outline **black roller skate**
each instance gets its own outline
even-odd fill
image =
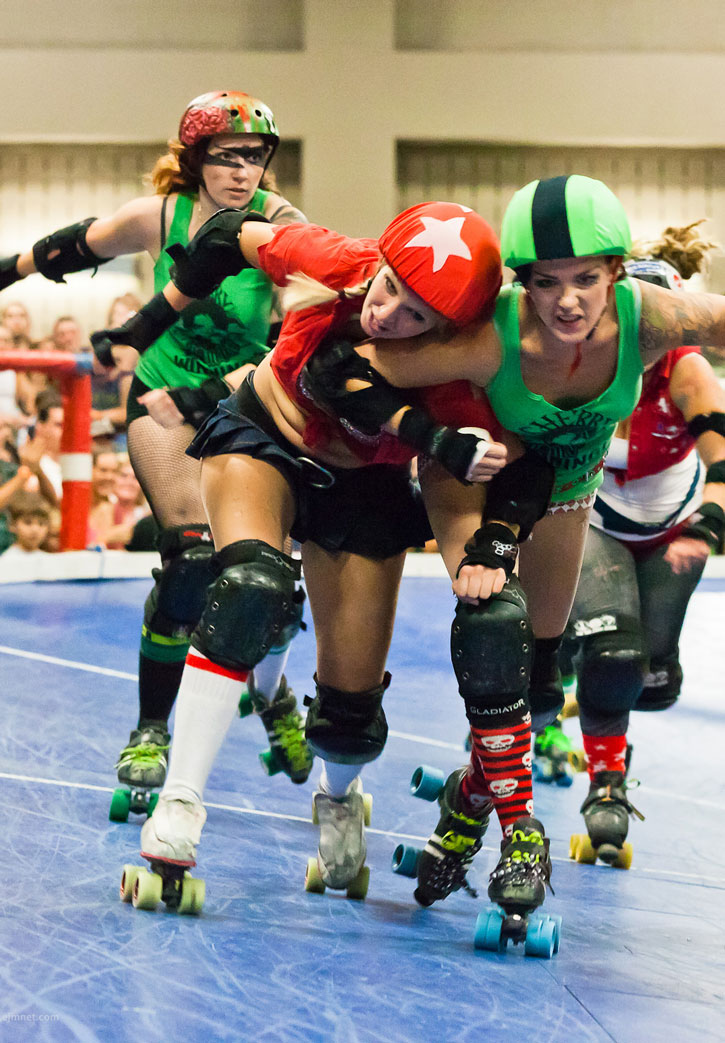
[[[307,745],[304,734],[304,723],[297,707],[295,696],[283,676],[274,699],[270,702],[254,688],[251,676],[248,681],[248,691],[242,695],[239,706],[239,715],[244,717],[254,713],[261,719],[269,738],[270,748],[259,755],[263,770],[270,776],[282,771],[296,784],[304,783],[309,776],[313,761],[313,756]]]
[[[151,791],[162,787],[166,778],[167,762],[170,738],[165,721],[142,721],[139,727],[131,732],[128,745],[121,751],[116,765],[118,781],[125,784],[127,788],[117,789],[113,793],[109,814],[110,821],[127,821],[129,812],[152,814],[159,795]]]
[[[586,767],[586,758],[583,750],[574,748],[572,741],[563,730],[561,718],[557,718],[554,722],[535,734],[533,749],[532,774],[535,780],[567,787],[573,783],[573,771],[584,771]]]
[[[581,863],[594,864],[598,859],[617,868],[630,869],[633,851],[631,843],[626,841],[630,814],[644,821],[644,817],[628,799],[626,776],[625,772],[604,770],[594,774],[588,794],[580,809],[584,817],[587,834],[573,834],[570,839],[569,857]]]
[[[472,809],[464,805],[460,793],[460,785],[468,770],[464,767],[453,772],[443,784],[443,774],[432,769],[418,768],[411,779],[411,790],[414,795],[432,801],[437,799],[441,810],[441,816],[435,830],[422,851],[400,844],[393,855],[393,870],[402,875],[417,876],[418,886],[413,894],[417,902],[425,907],[444,899],[454,891],[463,889],[476,898],[477,893],[467,880],[467,872],[476,853],[480,850],[493,806],[491,801],[486,802],[473,816]]]
[[[490,876],[488,896],[496,905],[487,907],[480,913],[477,921],[474,942],[476,948],[503,952],[510,939],[515,945],[524,942],[525,954],[550,958],[559,948],[561,917],[535,912],[544,901],[547,885],[550,890],[551,863],[549,855],[549,839],[545,837],[543,825],[534,817],[521,817],[514,824],[511,838],[502,840],[500,860]]]

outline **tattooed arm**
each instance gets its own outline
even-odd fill
[[[295,223],[308,223],[304,214],[290,203],[289,201],[275,193],[270,193],[265,206],[265,216],[272,224],[279,225],[283,225]]]
[[[648,283],[641,283],[642,307],[640,326],[640,349],[644,365],[652,364],[667,351],[682,345],[725,347],[725,297],[716,294],[692,293],[668,290]]]

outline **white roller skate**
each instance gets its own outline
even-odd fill
[[[320,826],[320,837],[317,858],[309,858],[305,883],[306,890],[321,893],[328,887],[338,890],[346,890],[349,898],[364,898],[367,892],[369,880],[369,869],[365,864],[366,852],[365,826],[369,825],[372,802],[370,795],[363,792],[359,776],[352,781],[343,797],[333,797],[318,791],[313,794],[313,822]]]
[[[151,871],[132,865],[125,865],[121,885],[121,897],[123,901],[131,901],[136,908],[154,909],[161,899],[170,908],[183,913],[197,913],[201,911],[205,895],[205,881],[192,878],[189,871],[196,863],[196,850],[206,818],[206,811],[201,803],[161,797],[158,802],[153,814],[144,824],[141,834],[141,855],[151,864]]]

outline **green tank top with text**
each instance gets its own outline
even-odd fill
[[[525,288],[517,283],[504,287],[497,300],[493,322],[502,347],[502,364],[486,390],[492,407],[503,427],[518,434],[525,444],[539,452],[556,470],[552,504],[584,498],[595,491],[602,482],[602,462],[618,422],[631,414],[640,396],[643,369],[639,347],[640,293],[636,281],[626,278],[615,284],[615,298],[619,331],[618,363],[613,381],[596,399],[570,409],[561,409],[527,388],[522,377],[519,314],[520,297]]]
[[[182,312],[178,321],[157,339],[141,357],[135,371],[140,380],[151,388],[184,386],[195,387],[211,376],[222,376],[247,363],[259,363],[266,353],[273,294],[272,282],[259,269],[245,269],[239,275],[227,277],[209,297],[194,301]],[[189,241],[188,230],[196,197],[179,193],[165,246],[177,243],[186,246]],[[169,281],[172,259],[163,248],[154,266],[154,290],[159,293]],[[257,190],[247,210],[263,213],[268,192]]]

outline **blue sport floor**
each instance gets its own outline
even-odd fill
[[[448,660],[448,634],[453,601],[445,579],[405,578],[390,664],[394,679],[385,701],[392,734],[384,754],[363,776],[375,799],[369,839],[370,891],[363,903],[338,893],[308,894],[302,889],[306,859],[316,850],[316,831],[308,818],[314,777],[303,788],[262,773],[256,754],[265,747],[262,725],[254,718],[235,721],[207,788],[208,818],[195,873],[207,881],[206,906],[199,918],[136,910],[118,900],[121,865],[138,859],[139,818],[119,825],[107,821],[115,759],[135,720],[137,637],[147,580],[21,584],[2,588],[0,779],[2,783],[0,1041],[41,1041],[243,1041],[351,1043],[453,1041],[712,1042],[725,1040],[725,843],[723,753],[725,747],[723,581],[704,581],[692,600],[683,642],[685,683],[682,701],[667,713],[632,716],[633,774],[642,784],[630,797],[647,818],[630,826],[635,858],[630,871],[568,861],[568,835],[581,829],[578,809],[588,786],[581,775],[570,789],[537,785],[534,797],[552,842],[554,889],[544,908],[563,917],[561,949],[551,960],[526,957],[521,946],[501,954],[473,950],[473,929],[500,838],[494,825],[472,871],[481,899],[460,892],[428,911],[415,906],[412,881],[390,873],[390,855],[400,839],[425,839],[437,820],[436,807],[408,796],[409,777],[420,762],[448,771],[464,762],[465,718]],[[309,630],[293,646],[288,675],[299,697],[310,689],[315,647]]]

